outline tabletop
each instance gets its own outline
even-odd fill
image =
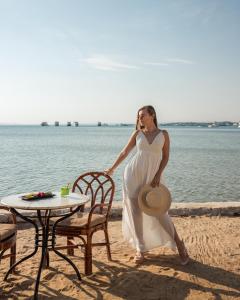
[[[40,199],[34,200],[22,200],[20,197],[28,193],[17,194],[15,195],[10,195],[2,198],[0,202],[2,205],[18,209],[31,210],[39,210],[58,209],[69,208],[77,206],[83,205],[89,201],[90,201],[89,197],[85,195],[77,193],[70,193],[70,194],[66,196],[62,196],[61,197],[60,192],[54,192],[52,193],[56,195],[55,196],[51,198]]]

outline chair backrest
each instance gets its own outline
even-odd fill
[[[103,204],[106,206],[99,206],[98,210],[100,214],[106,213],[107,217],[109,213],[112,205],[112,203],[115,190],[115,186],[114,182],[111,177],[102,172],[89,172],[81,175],[77,178],[73,185],[72,191],[81,193],[89,196],[91,200],[91,208],[96,204]]]

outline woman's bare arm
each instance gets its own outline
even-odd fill
[[[167,164],[169,159],[170,145],[170,141],[168,133],[166,130],[163,130],[163,132],[165,140],[164,145],[162,149],[162,159],[158,170],[154,177],[154,178],[151,184],[154,187],[159,185],[161,176],[163,171],[165,168]]]
[[[113,172],[118,166],[128,155],[134,147],[136,144],[136,137],[138,133],[138,130],[134,131],[125,147],[123,149],[119,154],[116,160],[110,168],[104,171],[106,174],[111,175]]]

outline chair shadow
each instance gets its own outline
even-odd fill
[[[41,281],[39,288],[39,299],[62,299],[71,300],[76,298],[72,296],[67,296],[58,290],[58,286],[53,288],[48,285],[48,281],[52,279],[57,274],[61,274],[75,285],[81,295],[79,298],[94,299],[103,299],[105,294],[109,295],[113,298],[118,297],[125,299],[171,299],[182,300],[189,296],[190,291],[194,290],[203,293],[203,298],[206,293],[211,293],[211,299],[221,300],[223,296],[240,298],[240,276],[236,274],[217,267],[210,266],[197,261],[193,260],[186,266],[177,265],[175,255],[169,255],[161,256],[148,254],[146,260],[142,266],[130,266],[119,260],[112,260],[110,263],[93,260],[93,263],[98,270],[90,276],[86,276],[82,274],[82,280],[80,281],[76,278],[76,274],[67,274],[57,268],[49,267],[50,273],[44,276]],[[18,274],[26,279],[20,284],[12,285],[8,293],[2,295],[7,297],[2,299],[9,299],[9,297],[15,299],[26,297],[25,299],[29,299],[24,290],[32,290],[33,296],[34,288],[35,278],[20,273]],[[184,280],[172,275],[163,274],[164,268],[171,269],[176,273],[179,271],[189,274],[192,281]],[[207,287],[195,281],[194,276],[208,281],[214,285],[221,285],[221,287]],[[152,265],[159,267],[159,273],[147,271],[145,267]],[[13,276],[13,284],[15,279]]]
[[[52,271],[51,275],[46,277],[42,278],[39,286],[38,299],[56,299],[71,300],[76,299],[76,297],[64,295],[61,291],[59,291],[56,284],[56,289],[49,286],[47,283],[49,279],[57,274],[62,274],[78,288],[80,292],[84,293],[90,299],[102,299],[102,295],[100,291],[92,284],[91,288],[94,292],[95,290],[95,294],[90,292],[85,288],[86,282],[83,277],[81,281],[76,278],[76,274],[69,275],[60,271],[57,268],[57,273],[55,268],[49,267],[48,269]],[[21,296],[21,299],[33,299],[35,284],[35,278],[24,274],[18,273],[18,276],[21,276],[23,278],[23,282],[14,284],[16,277],[12,278],[12,280],[9,276],[8,282],[11,284],[11,288],[7,292],[0,288],[0,299],[19,299]],[[26,291],[31,291],[31,295],[30,297]],[[45,290],[42,289],[45,288]]]

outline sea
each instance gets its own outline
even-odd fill
[[[15,125],[7,126],[3,124],[0,128],[0,197],[18,193],[24,193],[34,191],[59,191],[62,186],[72,182],[81,174],[88,171],[103,171],[110,167],[128,141],[131,134],[134,130],[134,126],[63,126]],[[240,201],[240,128],[227,126],[214,128],[191,126],[163,126],[169,133],[171,145],[169,162],[164,172],[165,181],[172,194],[173,201],[178,202]],[[124,168],[131,157],[136,153],[134,149],[113,174],[113,178],[116,184],[116,191],[114,201],[122,201],[122,177]]]

